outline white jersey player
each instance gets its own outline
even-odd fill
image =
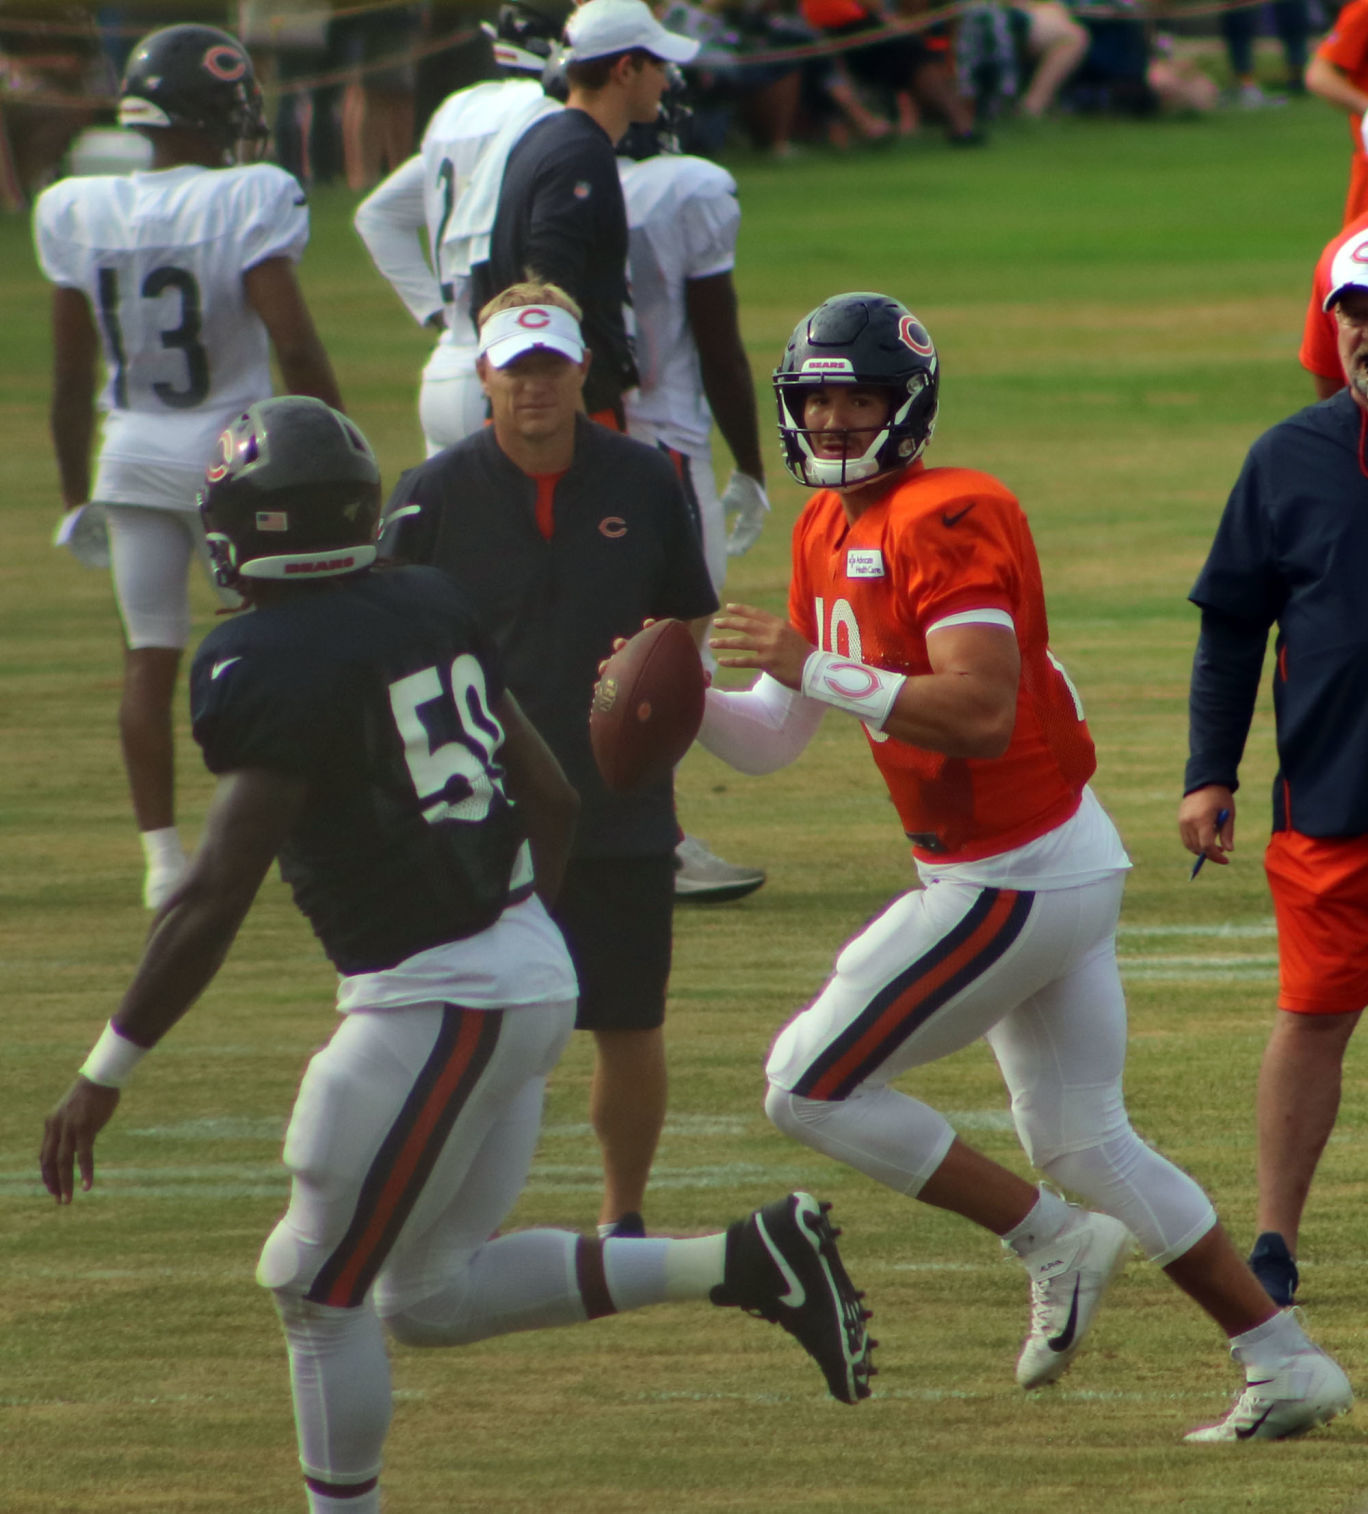
[[[733,177],[716,163],[678,152],[678,132],[687,115],[679,102],[680,86],[671,85],[657,123],[631,129],[619,148],[619,164],[629,223],[629,268],[641,386],[624,397],[629,433],[671,453],[698,508],[705,555],[716,590],[721,591],[728,552],[735,556],[754,543],[768,511],[751,373],[740,336],[732,274],[741,215]],[[712,467],[710,435],[715,420],[737,464],[724,496],[719,499]],[[730,509],[740,512],[730,541],[726,538],[725,516]]]
[[[504,5],[498,15],[494,55],[507,77],[474,85],[449,95],[430,120],[419,151],[376,188],[356,210],[355,225],[372,258],[417,322],[441,333],[422,375],[418,410],[429,457],[478,430],[487,417],[485,398],[476,371],[476,325],[467,270],[492,225],[505,159],[529,125],[560,106],[544,94],[539,79],[568,8],[546,0],[543,8],[522,3]]]
[[[172,890],[185,864],[174,820],[171,706],[180,657],[190,633],[188,567],[197,552],[208,566],[195,498],[220,431],[232,417],[271,392],[270,353],[274,346],[288,388],[340,404],[331,370],[292,272],[308,239],[308,213],[299,183],[275,165],[234,163],[236,144],[266,134],[250,59],[236,38],[210,27],[176,26],[154,33],[133,49],[121,89],[120,122],[144,132],[153,143],[152,168],[129,175],[70,178],[48,188],[34,208],[34,237],[40,265],[53,284],[54,372],[52,427],[66,509],[108,522],[108,553],[127,645],[120,726],[135,813],[148,859],[143,902],[155,909]],[[94,406],[105,412],[98,461],[90,478]],[[97,358],[103,352],[106,382],[95,397]]]
[[[752,376],[739,331],[736,295],[732,278],[740,219],[735,180],[718,164],[679,152],[679,134],[687,122],[682,81],[675,70],[656,122],[632,126],[619,146],[619,168],[629,223],[629,271],[640,387],[623,395],[629,435],[663,448],[671,457],[697,515],[706,563],[716,591],[721,595],[728,556],[745,552],[757,539],[768,511]],[[695,836],[685,834],[676,849],[676,900],[713,903],[742,898],[765,883],[765,870],[723,860]],[[709,440],[715,420],[737,464],[723,495],[718,496]],[[729,539],[725,517],[734,511],[737,517]]]

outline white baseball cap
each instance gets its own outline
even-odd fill
[[[566,62],[579,62],[640,49],[663,61],[679,64],[691,62],[699,51],[699,41],[668,30],[659,23],[644,0],[588,0],[568,17],[564,30],[566,48],[562,56]]]
[[[1330,290],[1323,303],[1323,310],[1329,312],[1345,293],[1355,288],[1368,290],[1368,231],[1356,236],[1342,246],[1336,254],[1331,265]]]
[[[490,316],[480,329],[478,355],[487,356],[495,367],[502,368],[528,352],[543,350],[556,352],[577,363],[584,361],[585,348],[579,323],[569,311],[554,305],[528,305],[503,309]]]

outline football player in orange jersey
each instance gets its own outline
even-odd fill
[[[769,1056],[767,1114],[781,1130],[901,1192],[965,1216],[996,1234],[1025,1264],[1032,1286],[1032,1321],[1017,1364],[1017,1382],[1030,1389],[1055,1381],[1070,1363],[1132,1238],[1224,1329],[1248,1382],[1226,1418],[1187,1437],[1216,1442],[1295,1435],[1348,1409],[1353,1395],[1339,1366],[1310,1342],[1292,1313],[1279,1312],[1231,1245],[1200,1187],[1136,1136],[1123,1105],[1126,1011],[1114,946],[1127,857],[1115,828],[1087,785],[1096,761],[1077,692],[1050,650],[1043,590],[1031,530],[1013,495],[995,478],[963,468],[927,468],[920,459],[937,419],[939,363],[929,333],[903,305],[880,294],[855,293],[831,298],[798,324],[774,378],[786,464],[801,484],[818,489],[796,525],[788,620],[736,603],[715,619],[711,643],[721,665],[761,670],[751,691],[709,691],[702,743],[746,772],[767,772],[795,758],[830,706],[859,718],[911,844],[923,887],[901,896],[844,948],[817,1000],[784,1028]],[[941,1113],[889,1086],[903,1072],[966,1047],[986,1037],[1007,1083],[1022,1147],[1047,1178],[1084,1196],[1096,1211],[1071,1207],[1052,1188],[1036,1188],[964,1144]]]

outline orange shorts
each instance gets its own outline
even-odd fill
[[[1279,950],[1279,1008],[1298,1014],[1339,1014],[1362,1010],[1368,1003],[1368,836],[1312,838],[1290,830],[1273,833],[1265,853],[1265,867],[1275,911]]]

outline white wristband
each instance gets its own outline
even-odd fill
[[[805,660],[801,685],[803,694],[855,715],[871,729],[881,730],[890,713],[905,679],[904,675],[889,672],[830,652],[815,651]]]
[[[80,1070],[80,1075],[99,1086],[118,1089],[123,1087],[133,1069],[149,1049],[139,1046],[119,1033],[110,1021],[107,1025]]]

